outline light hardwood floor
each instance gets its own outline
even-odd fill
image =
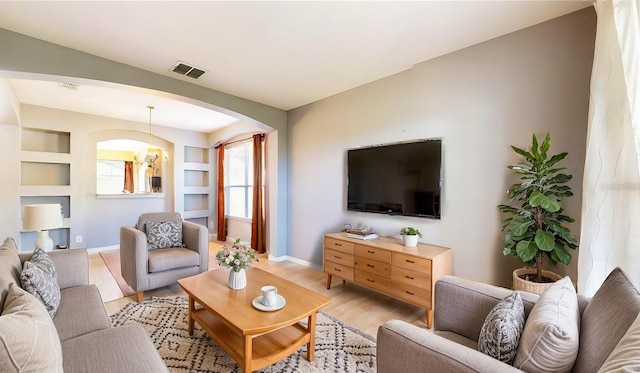
[[[426,329],[425,314],[424,310],[361,287],[352,283],[343,284],[342,280],[333,277],[331,290],[326,289],[326,275],[320,271],[289,261],[278,262],[268,261],[265,256],[261,256],[259,261],[255,266],[289,280],[332,299],[331,303],[323,311],[375,337],[379,326],[387,320],[400,319]],[[122,293],[110,272],[99,254],[90,254],[90,281],[97,285],[105,301],[105,307],[110,315],[116,313],[129,302],[135,302],[134,297],[122,297]],[[143,293],[145,298],[153,296],[186,295],[176,283],[171,286]]]

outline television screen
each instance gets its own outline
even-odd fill
[[[354,149],[349,149],[347,153],[348,178],[347,183],[347,210],[398,215],[413,216],[440,219],[441,213],[441,186],[442,182],[441,173],[441,151],[442,143],[441,139],[429,139],[417,141],[398,143]]]

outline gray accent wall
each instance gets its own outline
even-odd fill
[[[339,231],[344,223],[369,225],[381,235],[399,236],[399,230],[405,226],[415,226],[424,234],[423,242],[453,248],[454,275],[510,287],[512,270],[522,265],[515,258],[502,256],[501,217],[496,206],[507,201],[506,190],[515,180],[506,166],[519,160],[509,146],[528,147],[533,134],[551,133],[553,154],[568,150],[569,154],[564,164],[573,175],[572,186],[575,196],[565,202],[566,212],[578,221],[570,228],[579,238],[582,179],[586,141],[590,78],[595,40],[596,18],[594,10],[589,8],[419,64],[403,72],[294,110],[289,112],[290,187],[289,256],[320,265],[322,260],[322,238],[325,233]],[[346,211],[346,153],[349,148],[435,137],[443,139],[443,175],[442,220],[437,220],[351,212]],[[557,272],[569,274],[576,280],[577,251],[570,266],[554,268]]]

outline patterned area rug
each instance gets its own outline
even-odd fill
[[[110,317],[114,326],[137,324],[145,328],[171,372],[237,372],[241,371],[233,359],[223,350],[196,324],[193,337],[188,335],[188,299],[184,297],[154,297],[141,303],[128,303],[121,311]],[[374,338],[340,321],[325,313],[320,312],[317,319],[316,334],[316,349],[314,362],[306,361],[306,345],[287,358],[259,372],[281,372],[376,372],[375,358],[376,346]]]

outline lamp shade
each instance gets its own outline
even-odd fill
[[[39,231],[59,228],[63,225],[61,213],[61,204],[33,204],[33,205],[24,205],[23,222],[23,230],[28,231]]]

